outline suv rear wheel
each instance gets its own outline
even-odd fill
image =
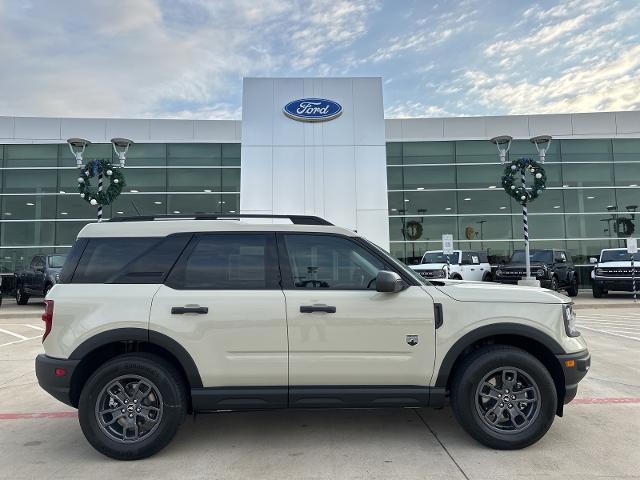
[[[80,424],[84,435],[94,448],[105,455],[118,460],[133,460],[148,457],[158,452],[170,442],[184,419],[187,411],[187,401],[184,383],[175,368],[157,356],[144,354],[128,354],[117,357],[101,366],[89,379],[82,390],[78,407]]]
[[[547,432],[554,420],[557,404],[557,395],[553,379],[542,363],[525,351],[509,346],[492,346],[479,349],[464,360],[451,386],[451,400],[454,412],[462,427],[474,438],[481,443],[492,448],[508,450],[524,448],[536,442]]]

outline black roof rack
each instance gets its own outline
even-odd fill
[[[133,216],[111,218],[108,222],[125,222],[144,221],[167,220],[230,220],[248,218],[266,218],[270,219],[279,218],[289,219],[293,224],[304,225],[319,225],[332,226],[334,225],[321,217],[306,215],[280,215],[258,214],[196,214],[192,215],[184,214],[167,214],[165,215]]]

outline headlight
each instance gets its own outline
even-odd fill
[[[596,268],[595,270],[595,274],[601,276],[599,275],[603,275],[603,270],[600,268]]]
[[[541,268],[536,271],[536,275],[537,277],[541,277],[545,276],[546,272],[545,269]]]
[[[444,268],[443,269],[434,271],[433,276],[435,278],[444,278],[446,275]]]
[[[496,272],[496,276],[502,276],[502,272],[503,273],[501,269],[497,269]]]
[[[565,327],[566,334],[570,337],[575,337],[580,336],[580,332],[576,328],[576,316],[573,310],[573,304],[563,304],[563,315]]]

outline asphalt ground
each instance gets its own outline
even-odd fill
[[[60,403],[39,388],[34,373],[34,358],[42,349],[40,339],[43,325],[39,317],[43,306],[35,302],[22,308],[6,300],[0,309],[0,479],[50,478],[59,479],[167,478],[250,479],[423,479],[552,478],[573,479],[608,478],[640,478],[640,303],[634,306],[627,297],[613,301],[610,308],[601,302],[594,308],[579,308],[578,323],[592,353],[592,369],[581,384],[576,400],[565,408],[565,417],[557,418],[547,435],[535,445],[520,451],[495,451],[476,443],[457,424],[449,407],[439,410],[360,410],[290,411],[211,414],[188,418],[173,442],[155,457],[131,463],[111,460],[94,451],[82,436],[75,410]],[[622,303],[628,308],[619,308],[613,304]]]

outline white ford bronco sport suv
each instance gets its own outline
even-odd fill
[[[428,279],[446,278],[448,269],[448,278],[456,280],[485,281],[492,281],[491,267],[485,252],[454,250],[452,254],[445,255],[442,250],[437,250],[433,251],[427,251],[423,256],[419,265],[411,265],[410,268],[422,276]]]
[[[568,297],[538,288],[423,278],[356,233],[309,216],[269,216],[268,223],[258,215],[208,216],[186,218],[141,217],[88,224],[79,234],[56,284],[46,296],[44,351],[35,361],[39,384],[54,397],[79,409],[79,423],[88,441],[101,453],[117,459],[138,459],[152,455],[169,443],[188,413],[287,408],[441,407],[448,395],[457,419],[470,435],[483,444],[498,449],[519,449],[541,438],[577,391],[577,385],[590,367],[590,353],[578,331]]]

